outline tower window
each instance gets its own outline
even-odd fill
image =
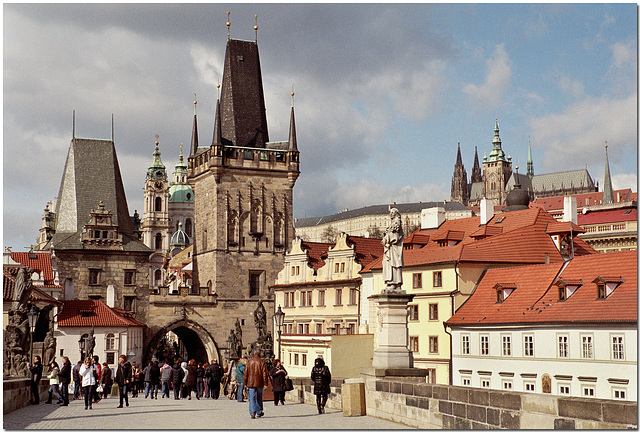
[[[154,211],[158,212],[161,211],[162,211],[162,197],[156,197],[155,200],[155,204]]]
[[[192,222],[189,218],[185,220],[184,230],[186,234],[190,237],[191,237],[192,229]]]
[[[159,233],[157,233],[155,237],[155,249],[161,249],[162,247],[162,235]]]

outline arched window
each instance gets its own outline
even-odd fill
[[[185,220],[184,229],[185,232],[191,239],[192,235],[192,222],[190,218],[188,218]]]
[[[162,281],[162,273],[160,269],[156,269],[154,275],[154,285],[157,286],[161,285]]]
[[[155,207],[154,211],[162,211],[162,197],[156,197],[155,200]]]
[[[108,333],[105,338],[105,350],[115,350],[116,348],[115,339],[115,335],[112,333]]]
[[[161,249],[162,247],[162,235],[159,233],[157,233],[155,237],[155,249]]]

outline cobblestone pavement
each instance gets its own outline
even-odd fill
[[[359,417],[344,417],[341,411],[326,408],[326,414],[318,415],[314,405],[287,402],[284,406],[274,406],[273,402],[264,402],[264,418],[250,419],[248,402],[241,403],[222,397],[218,400],[200,399],[185,400],[163,399],[151,400],[140,396],[136,398],[129,398],[130,407],[118,408],[118,397],[105,399],[94,405],[92,410],[84,410],[84,400],[71,401],[68,407],[52,404],[43,404],[28,406],[3,416],[3,428],[7,430],[30,429],[44,429],[67,430],[76,429],[89,430],[112,429],[172,429],[269,429],[273,430],[290,429],[361,429],[365,430],[378,429],[412,429],[408,426],[367,416]]]

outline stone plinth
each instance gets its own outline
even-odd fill
[[[407,305],[413,299],[414,295],[408,294],[403,290],[395,292],[387,292],[370,296],[376,303],[378,321],[377,330],[377,341],[378,348],[374,350],[372,366],[377,369],[404,368],[408,368],[412,367],[412,360],[411,353],[407,346],[408,330],[408,324]]]
[[[347,379],[341,387],[342,401],[343,416],[362,416],[366,415],[365,386],[363,379]]]

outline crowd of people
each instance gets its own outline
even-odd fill
[[[196,399],[219,399],[221,392],[224,397],[243,403],[248,399],[250,416],[254,419],[264,416],[263,391],[271,381],[274,397],[274,405],[284,405],[287,388],[288,375],[280,360],[275,359],[269,370],[258,349],[250,359],[243,358],[221,366],[215,358],[209,363],[199,363],[192,359],[187,362],[175,357],[173,364],[167,362],[160,365],[158,361],[148,362],[143,370],[136,364],[131,364],[126,355],[120,355],[115,375],[106,362],[100,364],[98,356],[88,357],[72,367],[68,357],[62,358],[62,367],[54,360],[48,366],[48,376],[50,383],[48,400],[44,403],[51,404],[55,396],[59,405],[69,406],[69,387],[73,385],[73,400],[84,398],[85,410],[92,409],[92,405],[109,395],[114,384],[118,385],[120,399],[118,409],[129,405],[129,393],[133,399],[143,394],[145,398],[158,399],[158,393],[164,398],[171,398],[171,391],[175,400],[186,399],[191,400],[193,394]],[[318,413],[323,414],[330,389],[331,373],[322,358],[317,358],[311,372],[311,379],[314,384]],[[35,356],[33,365],[27,364],[31,374],[32,404],[39,404],[38,384],[43,374],[43,367],[39,356]]]

